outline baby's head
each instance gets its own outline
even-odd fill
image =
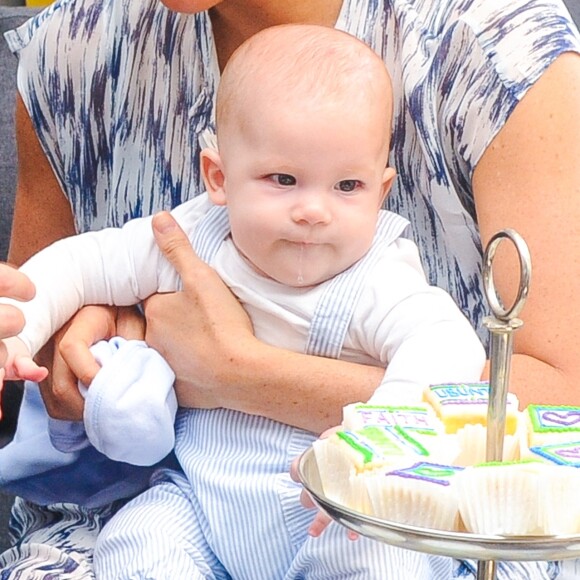
[[[225,68],[219,87],[217,101],[217,138],[229,128],[241,128],[261,117],[261,108],[268,107],[276,118],[286,110],[289,115],[300,115],[305,108],[312,110],[327,110],[330,106],[347,113],[359,107],[365,108],[370,122],[384,126],[383,136],[388,145],[391,125],[392,103],[390,79],[382,61],[367,45],[347,33],[326,27],[307,25],[285,25],[266,29],[246,41],[234,54]]]
[[[379,210],[395,175],[394,170],[387,167],[392,113],[392,96],[389,76],[381,59],[358,39],[336,29],[309,25],[285,25],[264,30],[245,42],[233,55],[225,68],[218,92],[216,121],[219,152],[205,149],[202,155],[202,169],[209,194],[215,204],[228,204],[233,240],[239,250],[256,269],[280,282],[293,286],[306,286],[320,283],[347,268],[364,255],[371,245]]]

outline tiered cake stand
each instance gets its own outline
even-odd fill
[[[365,515],[332,502],[324,495],[313,450],[309,448],[300,459],[298,471],[302,483],[316,504],[337,522],[362,535],[397,547],[461,559],[477,559],[477,580],[494,580],[496,576],[496,561],[532,561],[580,558],[580,535],[568,536],[487,536],[423,528],[400,524]],[[528,293],[531,274],[531,262],[527,245],[515,230],[501,230],[491,240],[485,251],[483,267],[484,290],[492,313],[484,322],[491,334],[490,351],[490,398],[489,402],[486,457],[487,461],[502,461],[505,428],[506,404],[513,339],[512,334],[524,324],[518,317],[524,305]],[[517,296],[512,307],[508,309],[504,308],[496,292],[493,281],[492,264],[498,244],[505,239],[511,240],[515,246],[520,264],[520,282]]]
[[[477,559],[477,580],[494,580],[496,561],[526,561],[559,560],[580,557],[580,536],[541,536],[519,537],[485,536],[466,533],[450,532],[395,523],[359,513],[331,501],[324,496],[313,451],[310,447],[301,457],[299,467],[301,481],[317,505],[321,508],[334,520],[361,535],[402,548],[460,559]]]

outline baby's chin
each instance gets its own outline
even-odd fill
[[[295,288],[307,288],[316,286],[323,283],[339,274],[341,272],[336,270],[320,272],[314,272],[298,271],[294,272],[274,273],[268,276],[283,285]]]
[[[334,260],[327,259],[322,262],[318,259],[306,264],[304,259],[292,261],[291,265],[287,264],[282,268],[272,265],[272,260],[267,264],[259,264],[248,259],[244,254],[240,252],[245,261],[260,275],[286,286],[294,288],[309,288],[320,284],[329,280],[348,268],[350,264],[344,267],[336,266]],[[329,267],[330,262],[335,267]]]

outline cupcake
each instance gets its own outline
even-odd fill
[[[476,383],[456,383],[432,385],[424,391],[424,400],[432,405],[439,418],[443,422],[446,433],[455,433],[461,428],[468,424],[474,424],[487,425],[487,419],[489,395],[489,385],[486,381]],[[516,433],[518,421],[518,409],[519,403],[517,397],[512,393],[508,393],[506,405],[506,426],[505,431],[508,436]]]
[[[486,462],[487,440],[487,427],[480,424],[466,424],[457,431],[456,436],[458,451],[456,459],[453,464],[464,467]],[[520,459],[520,439],[517,433],[512,435],[505,435],[503,449],[503,460],[510,462]]]
[[[457,495],[453,483],[457,474],[463,468],[427,462],[418,462],[411,466],[383,473],[372,473],[364,477],[372,510],[372,515],[391,521],[426,528],[454,531],[458,530],[459,516]]]
[[[508,463],[486,463],[465,468],[456,478],[460,516],[468,532],[485,535],[543,535],[543,512],[540,482],[549,468],[544,464],[534,461],[519,461]]]
[[[425,403],[407,406],[366,404],[362,403],[355,403],[344,407],[343,412],[343,427],[348,430],[355,430],[370,426],[379,426],[393,429],[397,428],[409,435],[427,449],[432,460],[443,463],[453,463],[459,451],[455,437],[446,435],[442,424],[429,404]]]
[[[566,406],[540,405],[531,404],[524,410],[525,422],[527,429],[527,446],[531,447],[562,442],[580,440],[580,407]]]
[[[430,454],[421,444],[399,428],[367,426],[353,431],[339,430],[328,437],[314,442],[313,447],[324,493],[329,500],[363,513],[370,513],[370,504],[364,483],[359,478],[363,474],[384,468],[392,469],[414,463],[420,457],[426,457]]]

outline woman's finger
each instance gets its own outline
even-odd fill
[[[27,276],[8,264],[0,263],[0,296],[23,301],[31,300],[35,294],[35,288],[33,284]]]
[[[152,225],[155,239],[160,249],[179,274],[184,284],[184,290],[187,285],[187,281],[196,269],[196,265],[203,264],[194,251],[188,238],[171,214],[167,212],[160,212],[153,217]]]
[[[3,304],[0,307],[0,339],[7,338],[18,335],[24,326],[25,320],[21,311],[15,306]]]

